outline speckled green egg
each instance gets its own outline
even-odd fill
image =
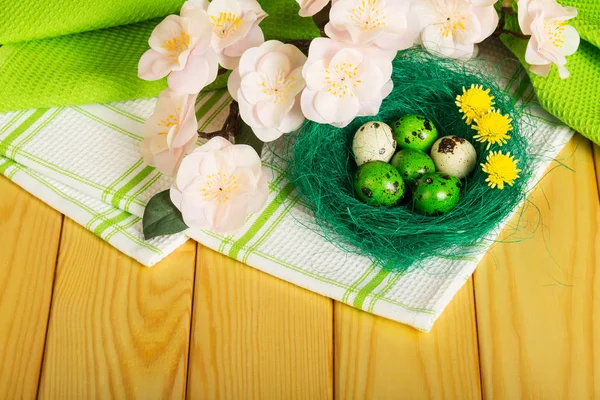
[[[444,173],[429,173],[422,176],[417,182],[417,186],[413,194],[414,209],[419,213],[430,216],[436,216],[445,214],[452,210],[458,203],[460,199],[460,193],[461,183],[459,179],[448,174]]]
[[[435,172],[435,166],[433,160],[425,153],[419,150],[411,149],[403,149],[394,155],[390,163],[398,170],[403,178],[409,182],[417,179],[427,173]]]
[[[424,152],[428,152],[438,137],[437,129],[431,120],[424,116],[415,114],[410,114],[401,117],[391,125],[392,127],[397,145],[402,148],[413,149],[419,150]]]
[[[354,187],[357,197],[364,202],[373,206],[393,206],[399,203],[403,199],[405,192],[405,186],[403,178],[397,170],[390,164],[380,161],[373,161],[362,165],[358,169],[355,175],[354,182]]]

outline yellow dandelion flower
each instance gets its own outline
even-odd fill
[[[497,144],[500,146],[507,143],[507,140],[512,137],[507,133],[513,129],[511,124],[512,120],[508,115],[503,115],[497,110],[493,110],[478,118],[474,119],[475,125],[471,127],[479,133],[473,136],[474,139],[479,142],[487,142],[487,150],[493,144]]]
[[[519,178],[518,173],[522,171],[516,167],[519,160],[515,160],[513,155],[512,157],[508,151],[505,155],[500,151],[497,152],[491,151],[486,158],[486,163],[481,165],[483,171],[489,175],[486,181],[491,188],[498,187],[498,189],[502,190],[505,184],[512,186],[517,178]]]
[[[493,102],[494,97],[489,94],[490,89],[486,89],[484,90],[482,85],[478,85],[472,84],[470,89],[466,90],[463,86],[463,94],[456,97],[456,104],[459,108],[459,111],[464,114],[463,117],[468,125],[471,125],[474,119],[481,117],[484,114],[490,111],[495,103]]]

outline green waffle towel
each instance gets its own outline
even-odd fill
[[[166,80],[148,82],[137,78],[137,65],[140,57],[148,48],[147,41],[153,29],[165,15],[178,12],[184,0],[110,0],[96,1],[62,0],[58,2],[31,0],[3,0],[0,9],[0,73],[0,112],[24,109],[95,103],[103,103],[140,98],[154,97],[166,87]],[[294,0],[260,0],[262,7],[269,15],[261,25],[266,38],[289,39],[308,39],[320,35],[311,18],[301,18],[297,14],[299,8]],[[214,89],[225,85],[225,79],[220,79],[209,88]]]
[[[568,125],[596,143],[600,145],[600,0],[561,0],[560,3],[565,6],[575,6],[578,10],[578,17],[569,22],[578,30],[582,40],[578,51],[573,55],[567,57],[567,67],[571,75],[566,79],[561,80],[555,67],[547,78],[528,73],[541,106]],[[503,34],[500,39],[519,59],[528,70],[529,66],[525,60],[525,52],[527,45],[527,41],[508,34]]]

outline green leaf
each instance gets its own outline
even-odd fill
[[[262,150],[264,143],[259,139],[256,136],[250,127],[239,118],[239,131],[235,137],[235,144],[245,144],[250,146],[256,151],[259,156],[261,156]]]
[[[145,209],[143,219],[143,231],[145,239],[148,240],[160,236],[178,233],[188,229],[188,226],[184,223],[181,212],[175,206],[171,201],[168,189],[155,195],[148,203]]]

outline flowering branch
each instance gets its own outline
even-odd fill
[[[208,140],[218,136],[222,137],[231,142],[233,142],[234,138],[236,134],[239,130],[239,106],[236,101],[232,101],[230,105],[229,114],[220,130],[212,132],[206,132],[198,131],[198,137]]]

